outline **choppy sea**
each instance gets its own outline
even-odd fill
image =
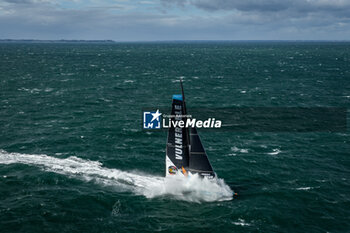
[[[240,232],[350,232],[350,135],[348,129],[343,132],[321,132],[310,130],[303,132],[220,131],[198,130],[213,167],[220,179],[217,183],[194,179],[181,181],[164,179],[165,147],[167,133],[163,130],[142,130],[142,109],[146,106],[170,106],[172,94],[180,94],[179,77],[183,77],[188,109],[194,108],[273,107],[350,107],[350,42],[245,42],[85,43],[0,43],[0,232]],[[239,195],[232,198],[234,191]]]

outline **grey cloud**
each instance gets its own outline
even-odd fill
[[[5,10],[0,15],[0,24],[1,38],[10,38],[19,39],[23,38],[44,39],[111,39],[124,41],[129,40],[135,41],[140,40],[158,40],[181,39],[184,33],[190,32],[190,26],[183,26],[183,21],[172,15],[152,14],[143,13],[113,14],[104,8],[88,8],[84,10],[64,10],[49,4],[38,4],[29,6],[19,5],[14,6],[12,5],[6,6]],[[177,33],[181,30],[181,34]]]
[[[248,12],[252,11],[266,13],[286,11],[293,12],[302,12],[306,13],[313,12],[336,13],[340,12],[343,16],[344,15],[350,16],[350,1],[346,0],[160,0],[164,5],[168,6],[172,4],[180,5],[182,6],[191,5],[203,10],[210,11],[230,11],[235,10],[239,11]]]
[[[11,4],[35,4],[41,1],[39,0],[40,1],[30,0],[0,0],[0,4],[1,2],[5,2]]]
[[[8,4],[0,0],[0,24],[1,38],[11,38],[18,39],[22,38],[45,39],[112,39],[120,41],[159,40],[212,40],[273,39],[345,39],[350,38],[350,21],[346,14],[346,10],[342,11],[338,8],[348,9],[341,0],[334,0],[334,7],[331,11],[338,12],[334,14],[323,14],[328,1],[324,0],[318,5],[319,11],[307,9],[303,12],[297,9],[296,2],[287,7],[280,4],[278,8],[265,7],[262,11],[257,11],[262,7],[257,4],[250,10],[244,10],[242,4],[240,10],[233,8],[224,10],[219,7],[215,10],[198,11],[186,10],[181,12],[175,11],[168,11],[173,13],[150,12],[116,11],[103,7],[91,8],[87,7],[77,10],[60,8],[54,1],[44,0],[31,0],[29,4]],[[176,6],[186,7],[190,4],[195,7],[194,2],[199,0],[188,1],[184,0],[173,0],[178,2]],[[163,7],[169,7],[165,2]],[[211,0],[218,3],[224,0],[217,1]]]
[[[259,0],[243,0],[245,1],[239,0],[194,0],[190,3],[199,8],[210,11],[221,10],[230,10],[234,9],[242,11],[279,11],[287,9],[291,5],[291,1],[271,0],[267,0],[263,1]]]
[[[207,14],[221,15],[222,20],[227,24],[235,25],[239,25],[250,28],[252,31],[256,31],[257,27],[265,29],[264,34],[273,34],[279,37],[272,31],[281,31],[281,35],[289,31],[305,35],[314,30],[315,39],[328,37],[332,37],[331,33],[335,31],[339,34],[343,33],[345,37],[350,26],[350,0],[243,0],[175,0],[180,2],[184,6],[192,6],[207,12]],[[161,1],[171,2],[174,0],[162,0]],[[322,36],[315,36],[319,34],[322,32]]]
[[[168,7],[174,5],[182,7],[186,7],[184,6],[190,2],[187,0],[160,0],[160,2],[161,2],[163,6]]]

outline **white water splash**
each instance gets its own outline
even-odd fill
[[[116,169],[106,168],[102,166],[102,162],[86,160],[73,156],[63,159],[57,158],[42,154],[33,154],[9,153],[0,149],[0,164],[13,164],[18,163],[30,165],[38,167],[44,170],[61,174],[74,178],[95,182],[100,184],[114,187],[122,191],[130,191],[138,195],[142,195],[148,198],[152,198],[162,196],[170,196],[176,199],[181,200],[195,202],[206,202],[231,200],[233,196],[233,191],[225,183],[221,178],[214,181],[203,179],[195,175],[188,178],[180,176],[176,176],[168,178],[143,174],[138,174],[134,172],[127,172]]]

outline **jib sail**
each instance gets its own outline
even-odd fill
[[[206,153],[196,129],[197,128],[191,128],[190,133],[190,139],[191,143],[190,147],[189,166],[189,170],[193,173],[198,173],[202,176],[214,177],[216,175],[215,174]]]

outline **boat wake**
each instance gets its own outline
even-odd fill
[[[148,198],[152,198],[164,196],[168,196],[175,199],[193,202],[207,202],[231,200],[233,196],[233,192],[227,184],[221,178],[214,181],[200,178],[196,175],[186,178],[180,175],[168,178],[143,174],[139,174],[136,172],[127,172],[116,169],[107,168],[102,166],[102,162],[86,160],[73,156],[63,159],[50,156],[43,154],[32,154],[10,153],[0,149],[0,164],[14,164],[19,163],[38,167],[45,171],[52,172],[87,181],[91,181],[102,185],[114,187],[119,191],[130,191],[137,195],[142,195]]]

